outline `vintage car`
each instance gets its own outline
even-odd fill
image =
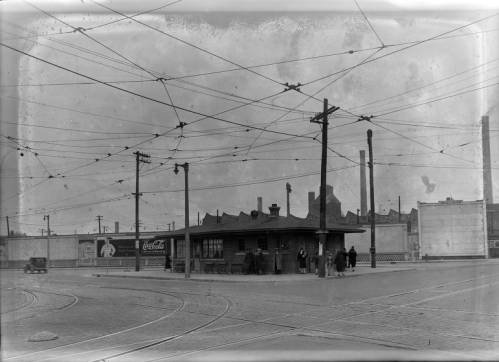
[[[32,257],[29,259],[29,263],[25,265],[24,269],[24,273],[32,273],[36,271],[39,273],[43,271],[43,272],[47,273],[47,259],[44,257]]]

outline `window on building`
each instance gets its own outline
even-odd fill
[[[185,257],[185,240],[177,240],[176,242],[176,246],[175,250],[176,254],[176,258],[181,258]]]
[[[223,259],[223,240],[221,239],[206,239],[204,240],[203,241],[202,250],[202,254],[203,258],[214,259]]]
[[[258,248],[266,251],[267,249],[268,251],[268,246],[267,239],[265,238],[259,238],[257,241],[257,246]]]
[[[245,247],[245,240],[243,239],[239,239],[238,242],[238,251],[241,252],[245,252],[246,248]]]

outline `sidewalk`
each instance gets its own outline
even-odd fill
[[[191,272],[190,280],[204,282],[283,282],[324,280],[313,273],[301,274],[277,274],[254,275],[230,274],[200,274]],[[162,270],[164,269],[147,269],[137,272],[133,269],[119,270],[114,269],[92,274],[95,277],[107,277],[130,278],[168,280],[186,280],[184,273],[178,273]],[[416,270],[415,266],[403,265],[380,264],[374,269],[366,265],[357,266],[354,272],[349,270],[345,271],[345,277],[330,276],[324,279],[342,279],[355,277],[365,275],[399,271]]]

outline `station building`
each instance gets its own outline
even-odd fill
[[[264,213],[261,208],[261,200],[259,197],[259,209],[246,213],[242,212],[238,215],[231,215],[223,213],[220,217],[206,214],[201,225],[189,228],[192,260],[191,271],[205,273],[215,272],[232,273],[244,273],[244,260],[247,253],[260,249],[264,255],[264,273],[273,273],[277,256],[280,255],[281,273],[293,273],[298,271],[296,256],[301,247],[308,253],[308,267],[310,272],[312,258],[318,251],[318,239],[319,219],[315,217],[299,218],[292,215],[288,216],[280,216],[280,207],[274,204],[269,207],[269,213]],[[327,219],[327,240],[324,251],[345,247],[345,233],[361,233],[365,231],[355,226],[338,224],[334,222],[334,216]],[[170,235],[173,239],[173,266],[176,271],[182,271],[185,267],[185,229],[181,229]]]

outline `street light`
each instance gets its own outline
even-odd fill
[[[179,164],[175,163],[174,173],[177,175],[179,171],[177,167],[181,167],[184,169],[185,179],[185,278],[190,278],[190,247],[189,224],[189,205],[188,182],[188,178],[189,164],[187,163]]]

